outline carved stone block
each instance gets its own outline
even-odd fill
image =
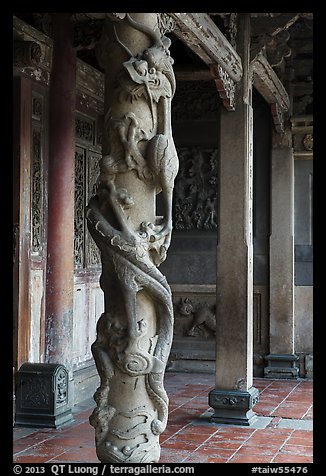
[[[63,365],[55,364],[46,364],[25,363],[20,368],[17,374],[16,399],[16,415],[15,426],[38,427],[52,427],[57,428],[73,420],[69,398],[69,386],[68,371]]]
[[[252,386],[249,391],[231,390],[221,390],[215,389],[210,392],[209,397],[209,405],[214,409],[214,413],[211,419],[212,422],[217,423],[223,423],[238,424],[248,426],[250,426],[256,418],[255,414],[252,410],[253,406],[259,401],[259,390]]]
[[[264,370],[264,376],[268,378],[282,378],[286,379],[290,378],[298,378],[299,374],[299,369],[298,364],[299,356],[292,354],[270,354],[264,357],[268,364]]]
[[[188,230],[192,229],[207,230],[216,230],[217,226],[216,210],[217,190],[217,149],[211,148],[189,147],[178,148],[180,164],[180,171],[176,178],[173,213],[174,217],[174,222],[176,230]]]
[[[204,372],[213,373],[215,368],[215,339],[216,333],[215,298],[215,286],[195,285],[177,285],[172,286],[174,311],[175,318],[173,343],[168,364],[168,370],[173,371],[198,372]]]

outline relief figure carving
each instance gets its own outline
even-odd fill
[[[215,306],[210,305],[204,301],[197,303],[192,302],[189,298],[181,298],[180,299],[177,305],[177,312],[182,316],[186,316],[191,318],[191,322],[186,332],[186,335],[194,337],[208,337],[216,335],[216,321]]]
[[[159,435],[165,430],[168,416],[168,398],[163,385],[164,373],[172,342],[173,330],[173,307],[170,287],[158,267],[165,259],[171,241],[172,225],[172,195],[175,177],[178,170],[178,158],[171,133],[171,101],[175,91],[175,79],[172,66],[173,61],[169,54],[170,40],[158,31],[157,14],[110,14],[111,19],[105,22],[98,54],[105,73],[106,89],[103,150],[96,194],[90,199],[86,213],[89,230],[101,253],[102,270],[100,285],[104,292],[105,310],[97,323],[97,338],[91,347],[100,377],[100,385],[94,397],[97,405],[89,421],[94,426],[97,454],[101,462],[158,462],[160,454]],[[164,216],[156,216],[156,196],[162,192],[164,204]]]

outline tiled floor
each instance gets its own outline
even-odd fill
[[[209,422],[209,416],[212,411],[208,404],[208,393],[214,386],[214,374],[195,374],[166,372],[165,387],[170,397],[170,411],[167,429],[161,436],[161,463],[309,463],[313,462],[312,409],[312,380],[278,380],[254,378],[254,386],[260,390],[260,402],[253,408],[259,417],[252,427],[218,424]],[[36,429],[14,428],[14,462],[28,463],[45,462],[98,462],[94,446],[94,430],[88,422],[88,418],[95,404],[92,399],[78,406],[74,415],[74,422],[60,429]]]

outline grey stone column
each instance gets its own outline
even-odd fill
[[[216,354],[216,386],[209,396],[209,404],[215,411],[212,417],[213,422],[249,425],[256,418],[252,408],[258,400],[258,390],[253,386],[253,255],[252,232],[252,163],[253,119],[251,100],[251,79],[249,69],[250,29],[250,19],[248,14],[239,14],[238,52],[242,58],[244,75],[237,93],[235,112],[229,112],[222,108],[220,118],[220,135],[218,223],[216,320],[217,327]]]
[[[87,211],[88,227],[101,252],[102,272],[100,282],[105,298],[105,311],[98,320],[96,342],[91,346],[101,381],[94,397],[97,405],[89,421],[95,429],[97,457],[103,462],[130,463],[149,463],[158,462],[160,455],[159,437],[166,427],[168,415],[168,398],[163,385],[164,373],[172,342],[173,332],[173,308],[171,290],[165,278],[157,268],[165,259],[170,244],[172,228],[172,195],[174,180],[178,170],[178,159],[171,132],[171,101],[175,91],[175,79],[169,49],[171,41],[161,32],[166,31],[163,14],[151,13],[110,13],[105,23],[98,53],[99,60],[105,72],[105,112],[103,136],[103,155],[101,160],[97,194],[90,200]],[[165,216],[156,216],[156,194],[162,192]]]
[[[291,140],[291,133],[287,130],[282,137],[275,133],[273,139],[271,177],[271,225],[270,248],[270,353],[266,358],[268,364],[264,371],[265,377],[278,378],[296,378],[298,374],[298,367],[296,363],[299,357],[294,354],[294,158]]]

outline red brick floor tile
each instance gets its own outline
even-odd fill
[[[21,447],[26,448],[26,445],[31,446],[53,438],[57,435],[41,432],[37,432],[28,436],[22,437],[22,438],[15,441],[15,448],[17,447]]]
[[[26,456],[29,457],[35,457],[35,459],[40,458],[46,458],[46,460],[48,460],[63,453],[66,449],[67,448],[59,447],[47,447],[41,444],[26,449],[25,451],[19,453],[14,456],[14,462],[16,462],[18,457],[20,461],[20,462],[24,462],[22,458]]]
[[[254,379],[254,386],[260,390],[260,401],[254,409],[258,415],[273,416],[267,428],[261,429],[248,428],[210,423],[208,418],[200,416],[208,410],[208,393],[214,386],[214,376],[209,374],[195,374],[167,373],[165,386],[170,399],[168,426],[160,438],[162,449],[160,463],[179,463],[183,462],[194,463],[239,463],[244,462],[255,463],[282,462],[307,463],[312,462],[312,431],[287,429],[277,427],[282,418],[291,418],[312,419],[312,382],[304,381],[282,381],[270,379]],[[14,454],[14,462],[58,462],[62,461],[77,462],[98,462],[95,449],[95,432],[89,423],[89,417],[95,405],[92,401],[92,407],[74,415],[74,422],[59,429],[47,429],[37,430],[27,435],[23,430],[15,429]]]
[[[300,431],[298,430],[293,432],[293,433],[287,441],[288,444],[298,445],[307,446],[313,446],[313,435],[312,431]]]
[[[242,455],[237,453],[226,462],[231,463],[270,463],[272,460],[271,456],[251,455]]]
[[[209,422],[203,423],[199,423],[196,420],[194,425],[193,422],[192,422],[182,428],[180,433],[184,432],[198,434],[196,433],[207,435],[211,435],[215,433],[216,433],[217,429],[215,425],[209,424]]]
[[[160,463],[180,463],[184,461],[189,455],[189,451],[185,450],[178,450],[167,448],[162,447],[160,461]]]
[[[296,455],[290,454],[278,454],[273,460],[272,462],[275,463],[312,463],[313,461],[313,457]]]
[[[161,446],[162,448],[166,448],[180,450],[186,450],[190,452],[194,451],[198,446],[199,445],[195,442],[192,443],[188,441],[183,441],[172,437],[172,438],[164,442]]]
[[[197,433],[182,431],[181,431],[174,435],[171,439],[170,437],[169,441],[178,440],[178,441],[194,443],[198,446],[208,439],[210,436],[209,434]]]
[[[280,379],[271,379],[271,383],[269,386],[269,388],[277,388],[284,389],[286,388],[290,390],[294,388],[299,386],[300,384],[301,383],[296,380]]]
[[[313,447],[311,446],[307,446],[291,444],[286,443],[282,448],[279,453],[282,454],[288,454],[304,456],[313,456]]]
[[[228,427],[221,427],[214,436],[215,438],[219,438],[237,441],[244,441],[250,437],[256,430],[251,428],[246,428],[234,427],[236,426],[231,427],[227,426]]]
[[[204,443],[205,447],[218,448],[222,449],[237,450],[242,446],[243,442],[237,441],[222,440],[214,439],[210,438],[209,440]]]
[[[313,390],[313,380],[305,379],[300,382],[300,388],[309,389]]]
[[[49,456],[39,456],[22,454],[17,456],[16,456],[13,461],[15,463],[45,463],[49,461]]]
[[[260,442],[252,442],[249,440],[244,443],[244,444],[240,447],[244,449],[244,451],[253,452],[256,454],[268,450],[268,454],[270,454],[270,452],[274,454],[281,448],[284,443],[284,441],[271,441],[269,442],[265,439]]]
[[[265,429],[258,430],[253,434],[251,435],[246,442],[246,445],[251,445],[255,446],[260,445],[264,446],[266,445],[281,446],[289,437],[291,433],[287,432],[276,432],[271,428],[267,428]]]
[[[81,463],[99,463],[99,461],[96,455],[96,451],[95,448],[86,448],[88,449],[83,448],[82,450],[78,451],[68,451],[62,454],[60,454],[59,458],[54,458],[50,459],[51,463],[56,462],[64,461],[68,462]]]
[[[268,456],[273,456],[278,452],[278,448],[276,448],[276,449],[271,446],[265,445],[266,446],[256,445],[258,446],[252,445],[247,445],[245,444],[241,446],[237,452],[238,455],[247,455]]]
[[[286,401],[293,402],[306,402],[311,403],[313,397],[312,396],[312,392],[310,392],[307,390],[295,389],[294,391],[289,394],[286,398]]]
[[[280,416],[284,418],[302,419],[309,409],[310,405],[307,403],[285,402],[284,402],[270,414],[273,416]]]
[[[275,409],[275,404],[271,403],[267,403],[263,402],[265,403],[259,403],[255,405],[254,410],[258,415],[268,416],[272,414],[272,413]]]
[[[187,463],[225,463],[229,460],[226,458],[216,458],[208,456],[204,456],[198,452],[198,454],[194,454],[187,458],[182,462]]]
[[[229,458],[237,451],[233,449],[227,449],[203,445],[202,446],[198,448],[193,452],[192,456],[199,454],[205,457],[220,458],[228,459]]]
[[[286,398],[289,394],[290,393],[286,390],[280,389],[271,389],[269,386],[267,389],[260,393],[260,397],[264,397],[265,400],[277,401],[281,401]]]
[[[307,411],[303,417],[304,420],[309,419],[311,419],[312,421],[313,417],[313,407],[311,404],[311,406]]]

